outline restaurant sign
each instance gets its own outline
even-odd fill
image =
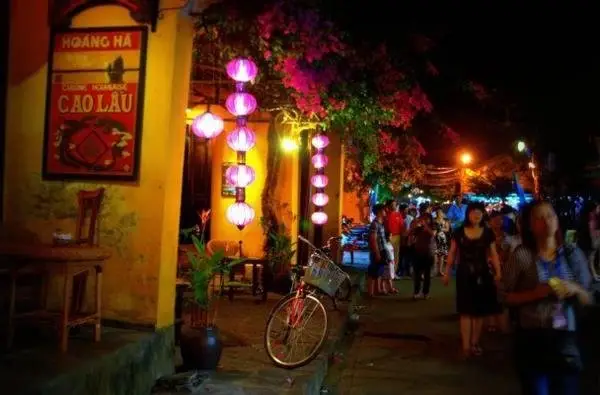
[[[56,28],[69,27],[73,17],[79,13],[89,8],[105,5],[117,5],[125,8],[129,11],[132,18],[139,23],[150,23],[154,32],[158,16],[159,0],[50,0],[49,5],[50,25]]]
[[[43,166],[44,179],[96,179],[134,181],[138,178],[143,107],[147,32],[146,27],[118,27],[114,28],[73,29],[54,32],[49,62]]]

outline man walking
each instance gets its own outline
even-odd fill
[[[452,205],[450,206],[446,215],[451,224],[451,227],[453,231],[457,229],[461,226],[465,219],[466,210],[467,206],[467,202],[466,199],[459,200],[459,196],[456,196],[453,200]]]
[[[383,291],[382,286],[381,276],[389,259],[386,247],[384,220],[385,214],[385,206],[381,204],[376,204],[373,209],[373,214],[375,217],[370,226],[369,237],[370,262],[367,269],[368,281],[368,295],[372,296]]]

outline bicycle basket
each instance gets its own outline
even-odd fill
[[[338,265],[331,261],[318,256],[317,254],[310,257],[309,265],[306,269],[303,279],[305,283],[315,287],[327,294],[333,297],[340,286],[348,276]]]

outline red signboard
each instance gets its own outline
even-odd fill
[[[124,27],[105,29],[75,29],[58,32],[53,35],[49,72],[43,174],[45,179],[91,179],[136,180],[138,175],[143,105],[143,84],[145,76],[146,29],[141,27]]]

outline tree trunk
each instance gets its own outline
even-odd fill
[[[267,138],[268,143],[266,179],[261,198],[262,214],[262,225],[266,236],[263,248],[265,256],[274,243],[268,235],[279,231],[279,222],[276,210],[274,193],[276,188],[280,170],[281,154],[279,147],[279,137],[276,128],[275,116],[270,121]],[[263,275],[266,289],[270,289],[273,279],[272,267],[268,264],[262,269],[266,271]]]

